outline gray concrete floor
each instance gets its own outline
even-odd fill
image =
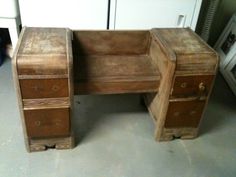
[[[236,177],[236,98],[229,89],[222,77],[218,75],[215,86],[200,129],[200,135],[197,139],[191,140],[176,140],[168,142],[155,142],[153,137],[154,127],[152,120],[145,108],[139,105],[139,95],[131,95],[83,96],[75,97],[75,112],[74,119],[76,140],[78,144],[73,150],[50,150],[42,152],[32,153],[27,153],[25,149],[21,125],[15,91],[13,85],[10,60],[8,59],[0,68],[0,177],[97,177],[209,177]]]

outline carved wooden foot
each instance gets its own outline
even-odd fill
[[[29,152],[42,151],[53,148],[58,149],[70,149],[74,147],[74,137],[72,136],[68,137],[65,137],[45,139],[33,139],[29,140]]]
[[[171,129],[164,128],[162,132],[160,137],[157,137],[156,135],[156,140],[159,141],[170,141],[170,140],[179,138],[182,139],[192,139],[197,137],[197,132],[198,132],[197,128],[169,128]]]

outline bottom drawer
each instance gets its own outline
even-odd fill
[[[169,105],[165,123],[165,128],[188,127],[198,127],[200,120],[201,119],[205,103],[205,101],[180,101],[178,102],[170,102]]]
[[[62,136],[66,136],[70,134],[70,123],[69,112],[69,108],[59,108],[61,109],[55,108],[57,109],[45,109],[29,110],[25,110],[24,112],[27,135],[32,138],[40,138],[51,137]]]

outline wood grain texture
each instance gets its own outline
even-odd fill
[[[95,55],[91,56],[78,56],[78,63],[76,67],[75,65],[77,71],[75,79],[77,81],[103,81],[107,82],[112,81],[110,82],[131,81],[143,81],[147,80],[152,81],[157,81],[160,79],[160,75],[158,69],[153,65],[152,61],[148,55],[129,55],[125,56],[119,55],[120,56],[110,55],[103,55],[101,56]]]
[[[24,36],[21,41],[21,44],[17,53],[17,67],[19,75],[46,75],[67,74],[68,72],[67,67],[66,52],[67,54],[66,48],[67,44],[66,43],[66,29],[58,28],[25,28]]]
[[[147,31],[114,31],[110,30],[108,31],[73,31],[73,48],[81,55],[141,55],[147,53],[148,49],[148,46],[150,38],[150,33],[147,29]]]
[[[156,58],[162,58],[162,59],[158,59],[157,65],[161,74],[167,72],[166,63],[163,59],[165,57],[159,57],[164,54],[171,60],[171,56],[175,55],[176,61],[172,81],[170,76],[169,80],[162,78],[167,82],[165,87],[169,89],[171,85],[171,89],[169,93],[162,90],[162,84],[161,82],[158,94],[150,94],[146,98],[146,102],[150,112],[153,116],[156,123],[156,131],[155,136],[158,141],[166,140],[170,140],[174,138],[192,138],[196,137],[202,116],[210,95],[218,64],[218,56],[215,51],[202,41],[194,32],[189,29],[154,29],[151,31],[154,38],[160,44],[157,46],[165,46],[161,48],[163,52],[161,55],[160,49],[156,54]],[[169,103],[165,102],[170,99]],[[164,49],[168,47],[168,51]],[[151,48],[154,46],[152,43]],[[165,94],[165,100],[163,98]],[[166,125],[168,129],[165,128]]]
[[[218,60],[217,53],[194,33],[191,29],[187,28],[165,28],[161,29],[154,29],[152,30],[152,34],[162,39],[169,46],[168,48],[174,52],[177,58],[176,69],[175,73],[180,75],[193,74],[210,74],[214,75],[216,71],[217,67]]]
[[[181,127],[183,128],[163,128],[162,135],[158,141],[169,141],[177,138],[184,139],[192,139],[197,137],[198,133],[198,128],[184,127],[185,128]]]
[[[167,113],[164,127],[167,128],[181,128],[190,127],[197,128],[199,125],[200,120],[202,115],[205,103],[205,101],[182,101],[178,102],[170,102],[169,104]]]
[[[142,93],[153,92],[157,92],[159,87],[159,81],[154,82],[152,81],[145,81],[139,82],[141,81],[137,82],[90,82],[92,83],[87,82],[83,82],[75,83],[75,88],[74,93],[78,95],[95,94],[108,94],[135,93]]]
[[[53,148],[61,150],[62,149],[72,149],[75,145],[73,133],[71,133],[70,136],[66,137],[56,137],[52,138],[34,139],[30,139],[29,142],[29,152],[43,151],[48,149],[52,149]]]
[[[14,85],[16,92],[18,105],[20,113],[21,123],[23,131],[25,145],[26,147],[26,149],[29,153],[30,148],[29,147],[29,139],[27,135],[25,122],[23,108],[21,92],[20,87],[18,76],[17,63],[17,54],[19,50],[19,48],[21,44],[22,39],[24,35],[25,31],[26,28],[24,27],[21,32],[19,36],[18,41],[13,54],[12,61],[12,67],[13,77]]]
[[[169,50],[165,50],[164,53],[160,46],[165,47],[169,44],[164,43],[163,45],[162,40],[158,40],[158,36],[156,36],[152,43],[150,50],[151,55],[155,57],[151,58],[155,60],[158,68],[161,73],[162,77],[159,88],[158,93],[154,94],[146,94],[145,97],[145,102],[152,117],[154,118],[155,122],[156,129],[155,130],[155,137],[157,140],[161,139],[166,116],[168,108],[170,91],[171,91],[171,86],[174,74],[176,63],[175,57],[173,52]]]
[[[75,94],[95,94],[128,93],[133,93],[131,92],[139,93],[157,91],[159,86],[160,75],[158,70],[152,62],[152,61],[148,55],[136,55],[119,56],[111,55],[97,56],[79,56],[78,63],[74,66],[76,71],[75,76]]]
[[[51,108],[47,109],[40,109],[28,110],[24,110],[25,122],[26,123],[27,135],[31,138],[44,138],[53,137],[68,136],[70,132],[70,126],[69,109],[67,108],[59,108],[61,109],[55,108]]]
[[[160,75],[158,70],[150,57],[148,51],[150,44],[150,31],[73,31],[74,39],[73,43],[74,57],[74,75],[75,89],[74,87],[75,94],[102,94],[131,93],[133,92],[138,93],[158,91]]]
[[[73,32],[69,29],[67,27],[66,32],[67,32],[66,39],[66,49],[67,55],[68,77],[68,89],[69,93],[70,111],[70,123],[73,122],[73,117],[74,101],[74,80],[73,63],[73,47],[72,49]],[[70,135],[72,139],[74,138],[73,135],[73,130],[71,125],[71,133]],[[71,140],[72,144],[68,144],[71,145],[70,148],[74,146],[74,140]],[[55,147],[59,148],[58,146]]]
[[[206,97],[208,94],[210,90],[214,76],[215,75],[186,75],[184,76],[177,76],[175,77],[173,87],[172,86],[171,98],[198,96],[201,97]]]
[[[28,151],[41,150],[54,146],[58,149],[65,148],[69,148],[73,147],[73,138],[71,132],[71,107],[73,103],[73,59],[71,42],[71,31],[67,29],[57,28],[27,28],[25,27],[21,33],[17,47],[15,51],[13,66],[16,86],[18,94],[19,102],[26,145]],[[36,138],[41,141],[32,141],[32,138]]]
[[[207,104],[217,69],[218,63],[218,55],[193,32],[189,29],[155,29],[143,31],[72,31],[68,29],[42,28],[24,28],[20,38],[13,63],[14,74],[19,100],[27,147],[29,151],[44,150],[48,147],[61,148],[71,148],[73,143],[70,124],[73,107],[73,94],[105,94],[128,93],[144,93],[145,101],[149,111],[153,118],[155,125],[155,140],[170,140],[174,138],[192,138],[196,137],[204,110]],[[63,123],[58,128],[58,120]]]
[[[64,97],[68,97],[69,95],[68,83],[68,79],[63,79],[65,78],[61,79],[24,79],[20,80],[20,84],[22,96],[23,99],[42,98],[49,98]]]
[[[43,109],[50,108],[69,108],[71,104],[70,105],[70,101],[69,97],[64,97],[62,98],[50,98],[30,99],[23,99],[23,104],[24,110]]]

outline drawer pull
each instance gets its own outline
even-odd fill
[[[62,124],[61,125],[61,120],[59,119],[58,118],[55,122],[56,127],[57,126],[61,126]]]
[[[37,91],[42,91],[44,89],[41,87],[36,85],[32,87],[34,90],[34,91],[39,92]]]
[[[53,85],[52,90],[52,91],[57,92],[58,91],[60,87],[58,85]]]
[[[187,87],[187,83],[186,82],[182,82],[184,83],[181,83],[180,87],[182,88],[186,88]]]
[[[176,117],[180,115],[180,113],[178,112],[174,112],[174,116]]]
[[[39,121],[35,121],[35,126],[39,127],[41,124],[41,122]]]
[[[191,116],[197,113],[195,112],[197,111],[191,111],[190,114]]]
[[[204,100],[206,96],[206,88],[203,82],[202,81],[199,85],[199,100]]]
[[[201,92],[205,91],[205,86],[203,82],[202,81],[199,85],[199,91]]]

